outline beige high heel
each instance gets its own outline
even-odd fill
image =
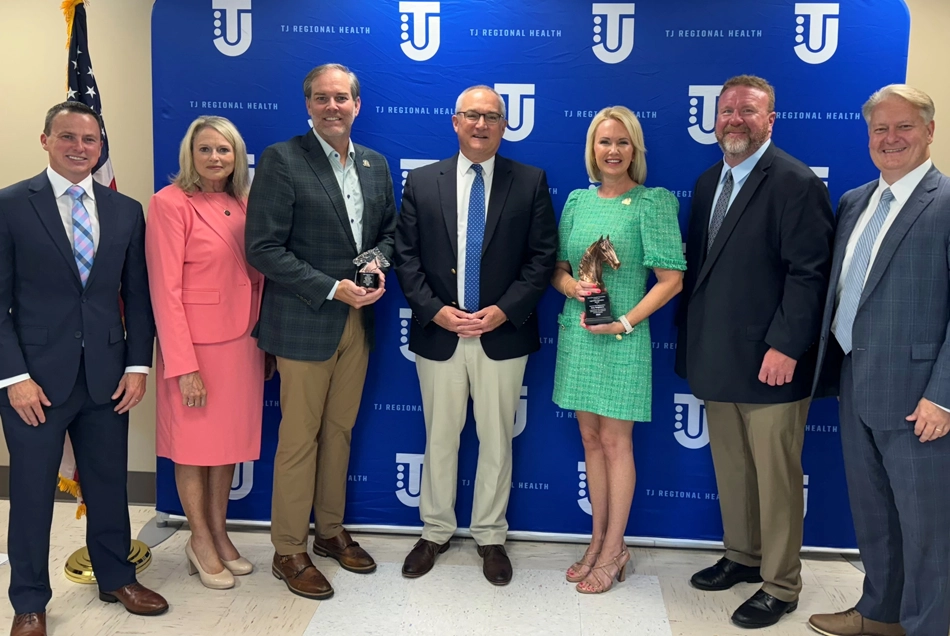
[[[584,580],[590,572],[596,562],[596,558],[600,555],[600,551],[595,552],[591,552],[589,546],[582,559],[572,565],[566,572],[566,581],[573,583],[578,583]]]
[[[193,550],[189,539],[185,547],[189,575],[199,574],[200,581],[206,588],[220,590],[233,588],[235,584],[235,578],[226,566],[221,572],[214,574],[209,574],[203,570],[198,559]]]
[[[252,563],[243,557],[238,557],[240,558],[231,561],[221,560],[226,569],[231,572],[235,576],[241,576],[250,574],[254,568]]]
[[[618,582],[624,582],[626,575],[626,569],[630,556],[628,549],[625,545],[623,550],[614,558],[592,568],[587,578],[576,586],[577,591],[584,594],[599,594],[609,591],[612,587],[615,577]],[[616,567],[616,571],[611,570]]]

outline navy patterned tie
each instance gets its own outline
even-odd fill
[[[733,176],[731,170],[727,170],[726,177],[720,196],[716,203],[709,228],[707,244],[707,252],[709,251],[720,229],[727,212],[734,185]]]
[[[482,172],[482,166],[474,163],[471,168],[476,172],[470,195],[467,224],[464,298],[465,309],[474,312],[479,310],[480,276],[480,266],[482,247],[485,229],[485,187]]]

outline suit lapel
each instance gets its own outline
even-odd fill
[[[865,190],[858,195],[854,203],[847,209],[841,209],[841,215],[837,220],[838,225],[836,231],[833,254],[832,269],[829,280],[831,288],[836,288],[839,280],[848,243],[862,211],[866,209],[870,198],[877,186],[877,181],[865,186]]]
[[[492,186],[488,204],[485,231],[482,246],[482,254],[483,256],[490,242],[505,205],[512,182],[510,161],[496,154]]]
[[[768,147],[747,178],[730,207],[698,274],[695,290],[708,274],[748,206],[761,183],[765,180],[768,170],[775,155],[776,147],[773,141]],[[708,227],[708,210],[705,214]],[[701,248],[705,247],[705,241]]]
[[[329,159],[324,152],[323,147],[314,136],[312,130],[304,136],[301,144],[305,152],[304,156],[328,196],[354,251],[356,251],[356,246],[342,193]]]
[[[442,212],[446,228],[456,260],[458,259],[458,210],[457,179],[458,157],[457,154],[448,164],[437,180],[438,189]]]
[[[31,203],[53,242],[65,260],[68,268],[72,271],[77,285],[82,286],[81,280],[74,256],[72,243],[66,232],[49,179],[44,171],[30,182],[30,189],[33,193],[30,197]]]
[[[910,196],[884,237],[867,278],[858,307],[859,310],[881,279],[902,240],[921,214],[934,201],[939,172],[935,167],[931,167],[927,174]]]
[[[197,214],[227,245],[240,266],[241,271],[246,271],[246,266],[244,254],[244,246],[239,244],[233,232],[225,221],[224,210],[220,210],[210,203],[206,197],[198,192],[187,199]],[[231,213],[246,215],[246,208],[239,200],[238,204],[239,208]]]
[[[370,236],[370,230],[375,227],[375,214],[377,210],[375,206],[369,204],[371,193],[376,189],[371,187],[373,180],[371,174],[371,164],[364,156],[362,147],[354,144],[355,156],[355,166],[358,175],[363,203],[362,228],[361,244],[364,251],[373,247],[375,236]]]

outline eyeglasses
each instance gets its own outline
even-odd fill
[[[504,118],[501,114],[496,112],[482,113],[472,110],[468,111],[455,113],[458,115],[462,115],[469,123],[477,123],[483,116],[487,125],[496,125]]]

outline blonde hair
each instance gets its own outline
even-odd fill
[[[875,107],[889,97],[898,97],[905,100],[918,109],[925,125],[929,125],[933,120],[935,113],[935,106],[933,101],[927,93],[906,84],[892,84],[882,88],[874,93],[863,106],[862,113],[866,123],[870,124],[871,115]]]
[[[239,132],[232,122],[225,118],[217,116],[201,116],[191,123],[181,143],[179,154],[179,172],[172,177],[172,182],[190,195],[199,188],[200,178],[196,169],[193,156],[193,147],[196,136],[203,130],[207,128],[213,129],[224,137],[232,147],[234,154],[234,167],[225,189],[228,194],[242,201],[247,198],[250,186],[247,151],[245,143]]]
[[[595,115],[588,129],[585,153],[585,161],[588,174],[591,179],[598,182],[602,181],[602,175],[597,166],[594,151],[596,131],[600,124],[609,119],[617,121],[624,126],[629,136],[634,149],[634,155],[627,171],[632,180],[639,184],[644,184],[647,175],[646,150],[642,128],[635,114],[629,109],[623,106],[611,106],[603,109]]]

